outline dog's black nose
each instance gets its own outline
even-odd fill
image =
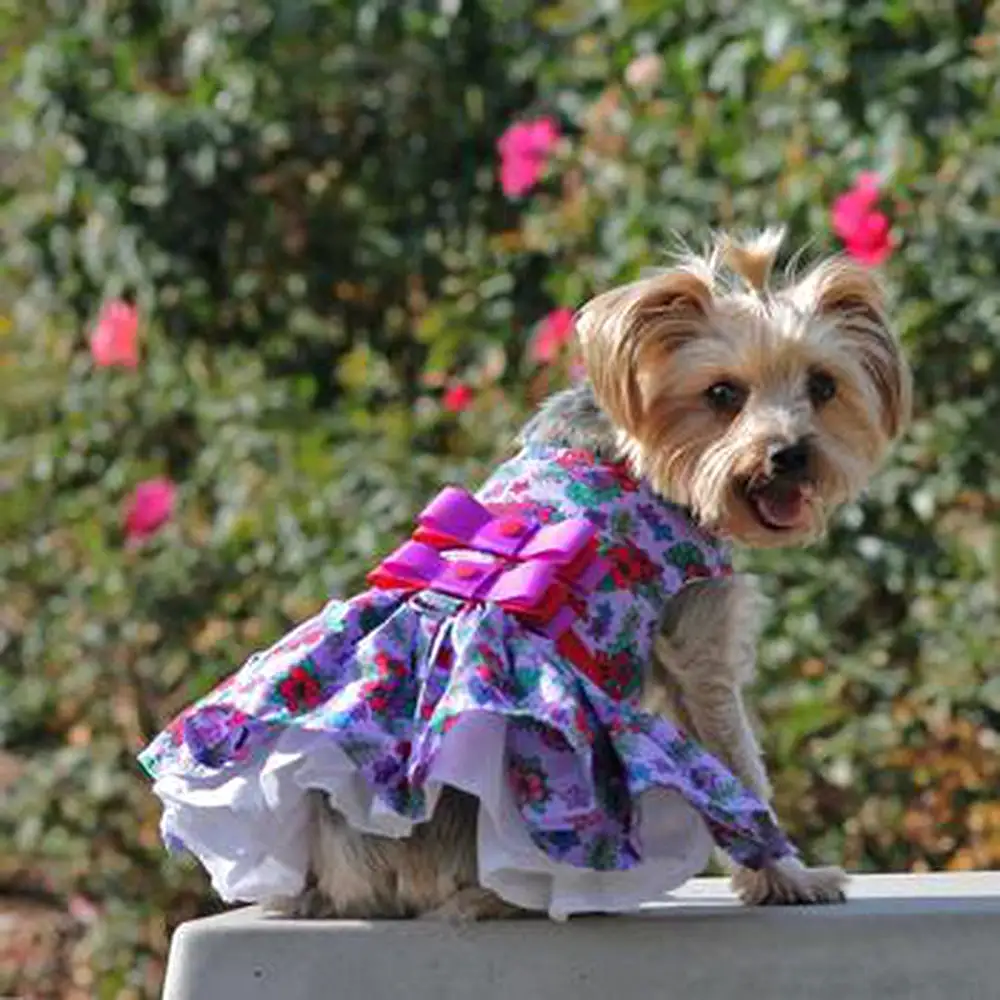
[[[808,444],[802,440],[791,445],[774,445],[768,454],[773,474],[778,475],[795,475],[804,473],[807,469],[809,464],[810,452]]]

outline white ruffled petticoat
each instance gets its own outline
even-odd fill
[[[232,772],[198,776],[169,772],[156,779],[154,790],[164,803],[162,831],[167,843],[179,841],[198,857],[210,875],[214,890],[227,902],[257,902],[296,895],[304,888],[308,865],[308,791],[325,790],[332,806],[360,831],[396,838],[408,836],[414,826],[376,798],[345,753],[325,734],[292,728],[281,735],[272,751],[261,761]],[[460,720],[446,735],[427,782],[432,804],[446,784],[479,797],[478,844],[479,882],[510,903],[560,920],[579,913],[628,911],[677,887],[706,868],[714,842],[699,812],[678,792],[654,788],[642,794],[637,801],[639,839],[643,846],[643,863],[629,870],[599,871],[580,868],[551,859],[532,842],[505,777],[505,718],[475,713]]]

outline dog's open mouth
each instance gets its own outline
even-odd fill
[[[812,492],[811,486],[807,483],[799,481],[771,480],[763,484],[748,487],[746,493],[747,501],[760,523],[770,531],[789,531],[801,527],[806,520]]]

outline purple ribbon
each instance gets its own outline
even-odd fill
[[[569,595],[585,596],[605,574],[608,566],[596,555],[595,528],[586,518],[572,518],[558,524],[541,526],[525,517],[496,516],[461,488],[446,487],[420,515],[414,537],[388,556],[368,578],[372,586],[415,590],[428,589],[465,600],[492,602],[516,614],[549,636],[556,637],[567,629],[577,615]]]

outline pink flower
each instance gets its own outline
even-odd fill
[[[92,334],[90,342],[91,355],[96,365],[106,367],[118,365],[129,368],[136,368],[139,362],[138,337],[139,318],[137,309],[132,305],[121,300],[112,300],[104,305]]]
[[[661,81],[664,70],[663,60],[658,54],[648,53],[637,57],[630,62],[625,71],[625,81],[633,88],[638,90],[651,89]]]
[[[893,242],[890,233],[890,223],[888,218],[883,212],[874,212],[865,217],[854,236],[845,242],[848,253],[864,264],[871,266],[878,266],[888,258],[893,249]]]
[[[847,252],[862,263],[871,266],[878,266],[889,256],[893,248],[889,218],[877,208],[880,198],[880,179],[876,173],[866,172],[859,175],[853,188],[841,195],[835,200],[831,213],[831,223],[834,231],[844,243]]]
[[[553,361],[572,336],[574,328],[574,312],[570,309],[563,306],[550,312],[539,324],[529,346],[529,355],[536,363],[548,363]]]
[[[100,911],[91,901],[82,895],[76,894],[69,898],[68,910],[72,918],[81,923],[89,925],[94,923],[100,918]]]
[[[445,392],[442,401],[443,407],[450,412],[457,413],[467,410],[471,405],[474,399],[474,394],[471,388],[463,383],[455,383]]]
[[[549,156],[559,139],[559,131],[555,120],[546,117],[530,121],[518,122],[508,127],[498,141],[497,147],[500,158],[500,181],[503,192],[509,197],[519,197],[525,195],[536,185],[544,170]]]
[[[171,517],[175,506],[176,496],[176,485],[167,478],[153,478],[137,485],[130,499],[125,516],[125,534],[130,544],[137,544],[154,535]]]

